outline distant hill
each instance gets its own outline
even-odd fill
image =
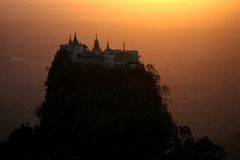
[[[168,87],[161,84],[160,77],[152,65],[142,66],[134,69],[124,68],[106,68],[96,65],[88,65],[72,64],[69,55],[66,51],[59,51],[56,55],[49,72],[46,84],[46,92],[45,99],[41,106],[38,108],[36,113],[40,120],[40,126],[32,127],[29,125],[23,125],[12,133],[8,141],[0,145],[1,152],[1,156],[13,159],[67,159],[71,160],[80,159],[126,159],[147,160],[168,159],[211,160],[221,160],[225,158],[225,153],[222,147],[212,142],[206,137],[199,139],[195,139],[192,135],[190,128],[186,126],[178,126],[174,123],[170,114],[167,110],[168,106],[168,95],[170,92]]]

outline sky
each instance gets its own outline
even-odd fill
[[[164,83],[171,87],[171,98],[173,102],[169,109],[178,123],[189,125],[196,136],[204,136],[208,135],[214,140],[225,146],[236,157],[240,156],[237,151],[240,146],[240,99],[240,89],[239,85],[240,77],[239,65],[240,53],[240,0],[124,0],[118,1],[112,0],[14,0],[1,0],[0,7],[0,113],[0,139],[3,139],[22,122],[36,121],[32,113],[35,107],[40,104],[44,98],[44,84],[47,74],[46,69],[51,63],[60,44],[67,42],[70,34],[77,32],[79,40],[92,48],[96,32],[103,50],[108,39],[111,48],[121,48],[125,40],[127,49],[138,49],[145,64],[151,63],[156,67]]]
[[[240,1],[236,0],[159,0],[123,0],[119,1],[105,0],[90,0],[86,1],[78,0],[51,0],[36,0],[32,1],[28,0],[2,0],[1,4],[2,8],[2,19],[13,20],[20,19],[25,20],[29,19],[33,20],[32,15],[36,18],[44,18],[49,21],[60,16],[64,20],[74,24],[84,19],[89,22],[108,23],[109,26],[115,27],[124,23],[131,25],[131,28],[138,27],[140,23],[142,29],[176,28],[181,27],[229,27],[233,28],[238,27],[239,23],[237,16],[239,12]],[[44,13],[39,10],[37,10],[44,7]]]

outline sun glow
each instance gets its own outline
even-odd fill
[[[37,14],[38,18],[43,19],[44,17],[45,22],[52,21],[51,17],[59,17],[67,23],[77,24],[83,21],[100,25],[106,25],[109,27],[133,28],[148,29],[190,27],[196,28],[203,27],[209,27],[231,25],[231,22],[239,23],[239,20],[236,20],[239,14],[239,10],[240,2],[237,0],[123,0],[119,1],[111,0],[90,0],[86,1],[78,0],[37,0],[33,1],[27,0],[12,0],[11,2],[7,1],[0,4],[16,4],[26,6],[33,6],[24,9],[22,8],[12,8],[2,7],[2,10],[6,10],[6,14],[12,14],[16,13],[16,17],[22,18],[23,17],[28,18],[33,14]],[[41,6],[46,12],[42,13],[40,8]],[[7,21],[12,17],[8,17]],[[236,26],[238,25],[234,24],[232,25]]]
[[[97,3],[99,8],[100,5],[102,8],[106,7],[106,10],[103,10],[101,14],[106,13],[105,17],[113,17],[112,21],[124,21],[131,24],[131,27],[135,25],[143,28],[176,27],[210,27],[213,25],[220,25],[226,21],[233,13],[228,11],[233,8],[236,4],[235,0],[125,0],[117,1],[105,0]],[[91,0],[90,2],[96,2],[96,0]]]

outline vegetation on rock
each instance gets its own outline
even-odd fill
[[[67,52],[58,52],[50,68],[46,84],[46,92],[45,99],[41,106],[37,109],[37,115],[40,120],[40,126],[34,128],[27,125],[23,125],[12,133],[8,141],[0,145],[2,154],[0,155],[18,159],[67,159],[71,160],[80,159],[94,159],[98,158],[123,160],[121,159],[152,160],[157,159],[219,160],[225,159],[225,152],[220,146],[210,141],[207,137],[199,139],[195,139],[192,135],[190,128],[186,126],[178,126],[174,123],[170,114],[167,110],[169,103],[168,96],[170,92],[168,87],[161,84],[159,75],[152,65],[142,66],[136,69],[122,68],[105,68],[101,66],[72,64]]]

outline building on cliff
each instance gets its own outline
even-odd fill
[[[70,35],[69,43],[60,45],[60,51],[68,51],[70,55],[72,62],[73,63],[84,64],[82,65],[91,64],[102,65],[106,67],[123,67],[136,68],[141,65],[139,58],[140,58],[139,54],[137,50],[126,50],[125,47],[125,42],[124,42],[122,50],[118,49],[111,49],[109,43],[110,42],[107,42],[105,50],[102,50],[99,43],[97,35],[96,36],[92,50],[89,50],[88,46],[78,41],[76,33],[75,33],[73,41]]]

